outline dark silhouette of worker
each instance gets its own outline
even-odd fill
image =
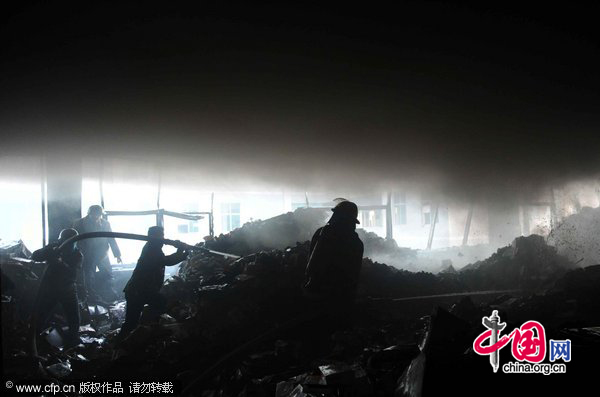
[[[332,337],[337,331],[341,331],[352,326],[355,300],[362,262],[364,247],[362,242],[355,231],[356,227],[358,211],[357,205],[349,201],[341,201],[332,209],[333,214],[325,226],[317,229],[311,241],[309,261],[306,270],[306,282],[304,286],[305,306],[306,314],[311,317],[295,331],[300,337],[310,341],[306,346],[304,353],[309,357],[322,357],[324,353],[332,348],[333,341]]]
[[[76,286],[77,274],[81,269],[83,260],[83,255],[74,242],[58,252],[58,246],[79,233],[73,229],[63,229],[60,234],[58,242],[54,243],[34,252],[31,257],[34,261],[47,261],[47,267],[41,281],[34,309],[33,326],[36,333],[45,326],[52,309],[59,303],[62,307],[68,323],[68,332],[65,343],[65,347],[79,345],[79,327],[80,321],[78,299]]]
[[[165,266],[172,266],[177,264],[186,259],[188,253],[180,248],[176,253],[166,256],[162,253],[163,242],[150,241],[145,244],[132,275],[124,290],[126,298],[126,317],[118,339],[121,340],[127,336],[131,331],[137,327],[144,305],[149,304],[151,310],[156,314],[164,312],[166,304],[166,299],[160,292],[164,279]],[[164,229],[159,226],[153,226],[148,229],[148,237],[164,239]]]
[[[108,257],[109,246],[118,263],[122,263],[120,250],[114,238],[93,238],[80,241],[78,245],[84,255],[83,268],[86,291],[90,300],[102,303],[103,300],[108,301],[113,301],[118,297],[113,288],[113,277],[111,264]],[[74,222],[73,226],[80,234],[92,232],[107,231],[112,231],[109,222],[102,218],[103,212],[103,208],[97,204],[89,207],[87,216],[80,219]]]
[[[364,247],[362,242],[355,231],[357,223],[358,207],[351,201],[341,201],[332,209],[333,214],[325,226],[318,229],[315,233],[311,242],[309,262],[307,266],[305,290],[308,296],[314,299],[324,301],[333,305],[347,307],[353,303],[355,298],[361,269]]]

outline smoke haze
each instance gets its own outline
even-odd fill
[[[117,10],[104,3],[69,9],[46,3],[21,4],[9,11],[2,25],[3,48],[1,113],[2,155],[18,153],[62,157],[98,156],[148,160],[163,170],[167,178],[237,186],[288,186],[304,190],[323,188],[365,191],[402,183],[442,191],[462,199],[483,194],[501,199],[526,187],[534,190],[576,179],[597,177],[599,169],[599,49],[592,32],[592,11],[573,7],[540,10],[506,5],[503,10],[469,6],[406,2],[396,10],[331,9],[272,4],[268,6],[209,5],[196,12],[176,6],[125,3]]]

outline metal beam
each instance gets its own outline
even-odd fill
[[[156,210],[136,211],[106,211],[106,215],[111,216],[135,216],[150,215],[154,215],[162,217],[167,216],[188,220],[199,220],[204,219],[204,217],[196,214],[211,214],[207,212],[189,213],[181,213],[159,209]]]

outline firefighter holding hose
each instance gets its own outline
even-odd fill
[[[163,242],[155,240],[149,240],[145,245],[132,275],[124,290],[126,298],[126,318],[119,335],[118,340],[122,340],[138,325],[141,313],[145,304],[149,304],[151,310],[157,314],[164,312],[166,302],[164,296],[159,293],[164,280],[165,266],[172,266],[181,262],[187,258],[188,252],[180,247],[176,253],[167,256],[162,252]],[[164,229],[159,226],[153,226],[148,229],[148,237],[158,239],[164,239]]]
[[[58,243],[51,244],[32,253],[32,260],[48,263],[40,285],[33,313],[33,331],[37,333],[45,324],[53,308],[58,304],[62,306],[68,325],[68,334],[66,340],[65,347],[76,346],[80,342],[78,333],[80,320],[78,300],[76,285],[77,273],[82,269],[83,256],[80,250],[76,247],[75,243],[71,243],[59,251],[58,246],[79,233],[73,229],[63,229],[60,233]]]

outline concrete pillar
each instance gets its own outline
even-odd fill
[[[46,181],[47,201],[48,235],[49,241],[56,241],[61,230],[65,228],[71,227],[74,221],[81,217],[81,198],[82,176],[81,159],[65,159],[48,157],[46,160]]]
[[[392,193],[388,191],[387,195],[386,214],[386,239],[390,239],[389,240],[393,239],[393,230],[392,209]]]

